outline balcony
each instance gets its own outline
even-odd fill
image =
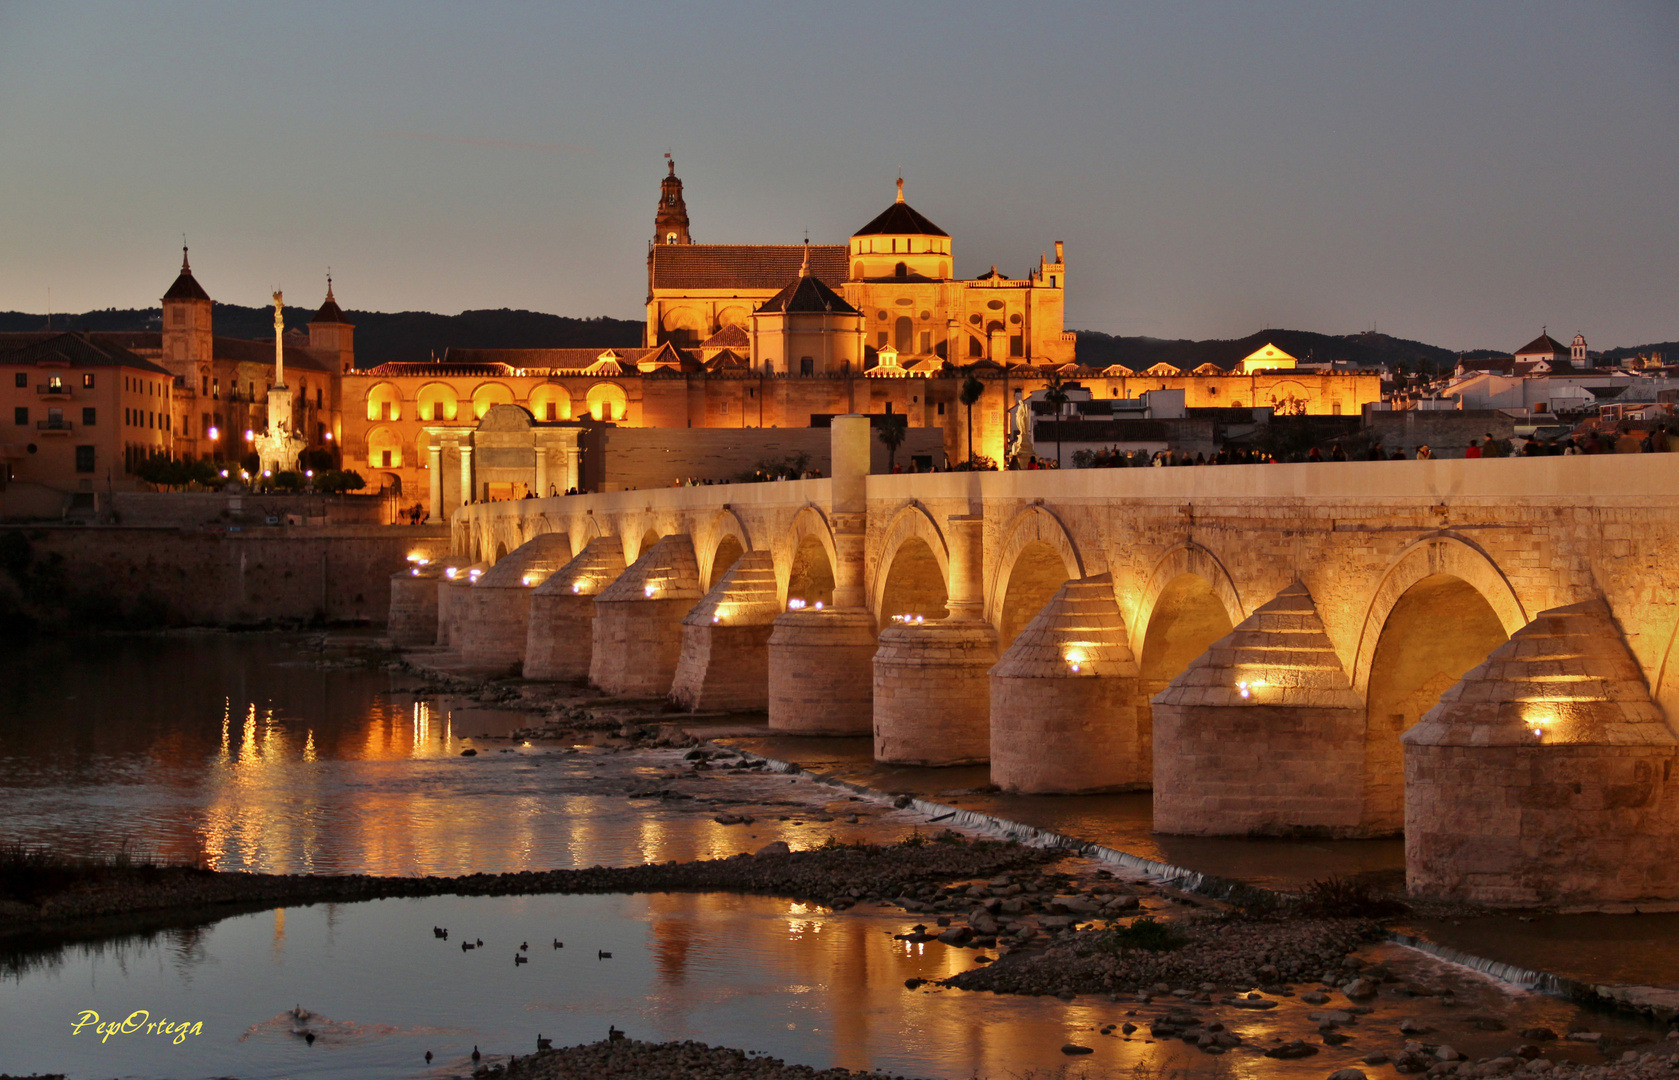
[[[36,385],[37,394],[42,398],[48,400],[57,399],[69,399],[73,397],[70,385],[62,382],[49,382]]]
[[[68,435],[73,431],[73,425],[70,421],[58,418],[37,421],[36,425],[39,432],[46,434],[61,434]]]

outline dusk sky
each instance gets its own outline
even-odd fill
[[[257,306],[275,286],[304,307],[319,303],[329,263],[344,307],[390,311],[517,307],[574,316],[643,317],[645,255],[666,149],[675,154],[697,242],[840,243],[888,204],[901,168],[909,202],[953,236],[958,274],[1023,273],[1059,238],[1068,244],[1068,328],[1165,337],[1237,337],[1271,326],[1345,334],[1371,328],[1452,348],[1516,349],[1546,326],[1562,340],[1583,331],[1595,348],[1679,339],[1679,2],[1294,3],[493,5],[0,3],[0,310],[61,311],[154,305],[172,278],[185,232],[198,278],[216,300]]]

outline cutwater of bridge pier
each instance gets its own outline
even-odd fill
[[[773,729],[873,735],[877,759],[935,765],[988,760],[996,784],[1025,793],[1152,789],[1157,831],[1195,834],[1369,836],[1404,833],[1411,890],[1509,904],[1679,899],[1679,670],[1679,456],[1607,456],[868,476],[868,418],[835,419],[832,479],[623,492],[469,505],[454,514],[452,565],[417,567],[393,579],[393,607],[410,625],[435,610],[436,641],[532,678],[587,678],[611,693],[670,698],[685,706],[767,710]]]

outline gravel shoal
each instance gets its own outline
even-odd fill
[[[859,1080],[902,1080],[882,1072],[839,1069],[821,1070],[739,1050],[693,1042],[652,1043],[623,1039],[549,1050],[518,1059],[507,1066],[479,1069],[475,1077],[504,1077],[508,1080],[589,1080],[606,1077],[635,1078],[639,1080]]]
[[[866,896],[889,897],[932,883],[989,876],[1031,868],[1065,857],[1069,852],[993,841],[969,842],[950,834],[945,840],[914,845],[855,845],[818,848],[781,854],[739,855],[724,859],[639,866],[415,878],[358,875],[322,876],[221,873],[185,868],[154,870],[127,880],[106,881],[57,893],[37,905],[6,902],[0,916],[0,934],[41,931],[73,920],[223,904],[262,902],[292,904],[419,896],[687,892],[725,892],[763,894],[849,906],[858,890]]]
[[[945,984],[962,989],[1033,995],[1099,993],[1145,990],[1163,983],[1178,988],[1210,983],[1238,990],[1260,985],[1304,981],[1339,965],[1344,957],[1381,933],[1377,922],[1359,919],[1255,919],[1237,914],[1173,923],[1174,929],[1188,940],[1172,951],[1108,947],[1111,940],[1103,930],[1065,931],[1044,949],[1012,951],[993,964],[950,977]]]

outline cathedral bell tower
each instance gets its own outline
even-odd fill
[[[659,204],[655,219],[655,244],[687,245],[693,243],[689,230],[689,220],[683,196],[682,182],[674,173],[674,161],[667,152],[668,176],[662,180]]]

